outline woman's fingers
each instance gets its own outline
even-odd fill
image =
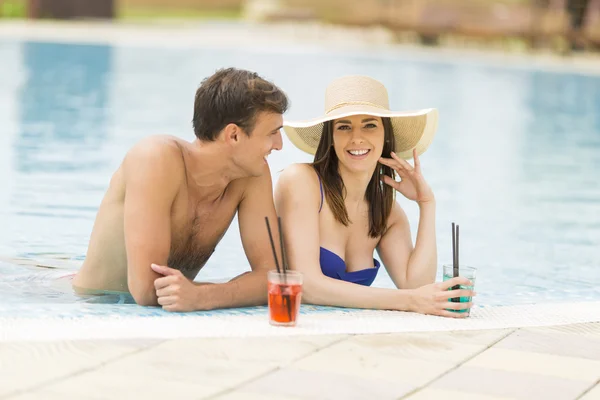
[[[440,300],[453,298],[468,297],[470,297],[469,298],[474,296],[474,292],[472,290],[464,289],[458,289],[456,290],[452,290],[444,291],[440,293],[437,294],[437,298]]]
[[[380,163],[387,166],[392,168],[397,171],[401,171],[406,170],[406,167],[394,159],[386,158],[381,157],[379,160]]]
[[[459,285],[468,286],[472,286],[472,282],[467,279],[468,278],[462,277],[455,277],[450,279],[439,284],[439,288],[442,290],[446,290],[454,286]]]
[[[413,153],[414,167],[415,169],[419,169],[420,167],[420,162],[416,149],[417,148],[413,149]]]
[[[405,179],[409,177],[409,172],[398,164],[393,161],[395,160],[383,159],[381,160],[386,160],[380,163],[393,169],[397,175],[401,178]]]
[[[402,182],[402,177],[400,177],[400,181],[396,181],[396,180],[386,175],[383,175],[382,178],[383,181],[388,185],[397,190],[400,190],[400,185]]]
[[[412,166],[405,160],[397,156],[395,152],[391,152],[391,157],[399,164],[405,169],[410,171],[411,170],[413,169],[413,166]]]
[[[443,317],[454,318],[465,318],[469,316],[469,313],[467,312],[461,313],[450,311],[444,310],[440,310],[439,314],[436,314]]]
[[[382,179],[384,182],[386,184],[390,186],[395,189],[397,188],[397,186],[398,182],[386,175],[385,174],[382,178]]]
[[[472,307],[472,303],[470,302],[444,302],[446,303],[442,303],[442,305],[443,309],[460,310],[464,310],[468,309]]]

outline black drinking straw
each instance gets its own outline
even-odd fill
[[[285,252],[282,227],[281,221],[281,217],[278,217],[278,225],[280,237],[280,245],[282,261],[282,267],[285,275],[288,269],[289,269],[288,266]]]
[[[455,235],[456,231],[455,227],[455,223],[453,221],[452,226],[452,254],[453,260],[452,258],[453,268],[453,277],[457,277],[458,275],[457,267],[456,262],[456,237]]]
[[[271,231],[269,222],[268,217],[265,216],[265,219],[269,237],[270,242],[277,270],[277,272],[281,274],[281,270],[279,264],[278,258],[276,252],[275,246]],[[282,295],[283,300],[286,304],[288,311],[288,315],[291,321],[291,305],[289,295]],[[278,221],[279,225],[280,240],[281,246],[283,243],[283,239],[281,229],[281,224],[279,219]],[[284,283],[287,284],[286,280],[285,269],[284,270]],[[281,266],[285,268],[285,264]],[[282,258],[282,263],[284,262]],[[283,246],[281,250],[283,250]],[[282,253],[283,256],[283,251]]]
[[[453,277],[459,277],[459,226],[452,222],[452,241],[453,263]],[[460,298],[451,298],[451,302],[460,302]],[[451,288],[454,290],[460,289],[460,285],[456,285]]]
[[[268,217],[265,216],[265,219],[269,237],[275,262],[278,274],[279,273],[281,273],[274,243],[271,231],[269,222]]]
[[[282,226],[280,217],[278,217],[278,224],[280,240],[280,247],[282,260],[282,264],[284,279],[284,284],[288,285],[287,284],[287,273],[288,267],[284,247],[284,243]],[[283,297],[287,302],[288,316],[291,322],[292,315],[291,317],[291,300],[289,295],[283,295]]]
[[[459,227],[457,224],[456,229],[456,263],[454,267],[454,276],[457,277],[459,276]]]

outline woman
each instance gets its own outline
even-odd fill
[[[283,124],[286,134],[297,148],[315,155],[313,164],[296,164],[287,168],[279,178],[275,194],[276,211],[282,217],[289,265],[304,274],[303,298],[307,303],[345,307],[402,310],[449,317],[463,317],[467,315],[447,310],[468,309],[472,304],[450,302],[448,298],[473,296],[470,290],[448,290],[455,285],[470,285],[466,278],[454,278],[442,283],[435,283],[437,260],[435,229],[435,197],[422,175],[418,156],[429,146],[437,127],[437,110],[430,109],[407,113],[389,111],[387,91],[380,82],[365,76],[348,76],[333,81],[326,90],[326,116],[311,121]],[[400,205],[394,201],[396,191],[416,202],[421,210],[416,244],[413,248],[408,219]],[[380,268],[379,262],[372,257],[375,248],[397,289],[387,289],[370,287]],[[404,160],[414,156],[414,167]],[[396,173],[402,178],[398,183],[394,178]]]

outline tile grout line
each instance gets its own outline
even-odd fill
[[[398,398],[399,400],[406,399],[422,390],[426,388],[430,385],[444,376],[455,370],[466,363],[494,346],[514,333],[522,329],[523,328],[515,328],[506,334],[490,344],[480,351],[465,359],[461,361],[449,369],[432,379],[426,383],[414,389]]]
[[[81,375],[85,373],[93,371],[111,363],[154,348],[163,343],[167,342],[169,340],[164,340],[150,346],[134,350],[130,352],[122,354],[89,367],[80,369],[70,374],[50,379],[25,389],[18,389],[5,395],[0,395],[0,400],[8,400],[13,397],[42,389],[47,386]]]
[[[595,387],[600,385],[600,379],[599,379],[595,382],[593,383],[579,395],[576,399],[577,400],[581,399],[584,396],[593,390]]]
[[[317,349],[307,354],[302,355],[297,358],[292,360],[285,364],[278,365],[267,371],[259,375],[237,384],[232,387],[223,390],[219,392],[204,398],[208,400],[217,398],[226,394],[228,394],[246,385],[264,377],[279,370],[295,363],[305,358],[329,348],[334,345],[350,339],[352,337],[357,336],[353,334],[349,334],[344,337],[329,344],[323,347]]]

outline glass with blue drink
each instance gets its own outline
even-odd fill
[[[471,267],[467,266],[460,266],[459,272],[458,276],[466,278],[472,283],[472,286],[462,285],[456,286],[449,288],[449,290],[464,289],[473,291],[475,283],[476,275],[476,268]],[[454,276],[454,269],[452,264],[443,265],[443,281],[451,280]],[[468,297],[461,297],[452,299],[448,299],[448,301],[455,302],[465,303],[473,301],[471,296],[470,296]],[[469,309],[455,310],[447,310],[453,312],[470,314],[470,307]]]

